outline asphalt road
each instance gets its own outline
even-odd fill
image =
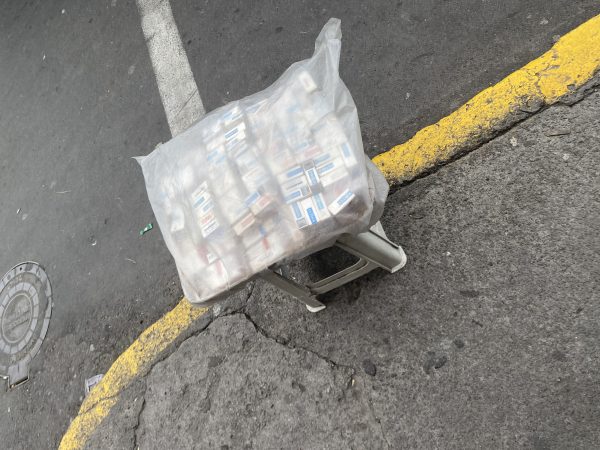
[[[137,232],[153,219],[140,171],[132,156],[146,154],[170,137],[135,4],[116,0],[100,2],[3,2],[0,18],[0,231],[0,273],[23,260],[36,260],[46,267],[54,288],[54,310],[47,338],[32,366],[31,382],[0,396],[0,408],[7,420],[0,421],[0,436],[9,448],[54,448],[81,403],[84,378],[106,371],[117,355],[147,326],[163,314],[181,297],[175,268],[157,229],[141,237]],[[227,102],[268,86],[292,62],[310,56],[318,30],[331,16],[342,18],[343,39],[341,73],[358,106],[366,151],[371,157],[453,110],[467,99],[552,46],[554,36],[562,34],[598,13],[597,1],[508,1],[500,3],[461,1],[449,2],[380,2],[368,5],[358,2],[261,2],[251,7],[245,3],[172,2],[172,7],[206,110],[211,110]]]

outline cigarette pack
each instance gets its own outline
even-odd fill
[[[332,215],[336,215],[337,214],[355,198],[355,193],[347,189],[341,194],[330,204],[328,208]]]

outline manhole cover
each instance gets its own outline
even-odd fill
[[[32,262],[26,262],[16,266],[6,273],[0,281],[0,375],[8,379],[10,388],[28,380],[29,374],[29,364],[40,348],[47,331],[51,314],[52,302],[51,286],[47,276],[41,266]]]

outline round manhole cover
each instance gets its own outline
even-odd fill
[[[52,305],[52,297],[51,286],[47,276],[41,266],[32,262],[26,262],[16,266],[6,273],[0,281],[0,375],[8,378],[10,387],[28,379],[28,373],[29,363],[39,350],[48,328]]]

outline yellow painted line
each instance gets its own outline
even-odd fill
[[[551,50],[512,74],[494,86],[480,93],[460,108],[434,125],[424,128],[408,141],[374,158],[375,162],[391,184],[411,179],[438,164],[449,159],[471,142],[478,143],[487,136],[510,114],[536,101],[548,105],[553,103],[590,80],[600,67],[600,16],[596,16],[560,39]],[[184,298],[175,308],[143,332],[140,336],[114,363],[101,381],[84,401],[77,416],[73,421],[60,443],[60,450],[83,448],[88,439],[117,402],[119,393],[138,377],[148,372],[162,351],[187,329],[194,321],[207,312],[209,308],[195,308]]]
[[[59,446],[60,450],[81,449],[97,427],[108,414],[117,401],[119,393],[129,385],[135,378],[148,372],[162,351],[187,329],[194,321],[207,312],[209,308],[198,308],[191,305],[186,299],[182,299],[176,307],[144,331],[131,345],[127,350],[118,357],[99,384],[93,389],[80,407],[79,413],[71,423]]]
[[[548,52],[511,74],[495,85],[478,94],[461,107],[437,123],[422,129],[409,140],[377,156],[373,160],[391,184],[397,184],[414,178],[463,151],[469,150],[491,138],[498,128],[506,128],[503,124],[510,117],[520,110],[534,104],[551,105],[589,81],[600,68],[600,15],[591,19],[561,38]]]

